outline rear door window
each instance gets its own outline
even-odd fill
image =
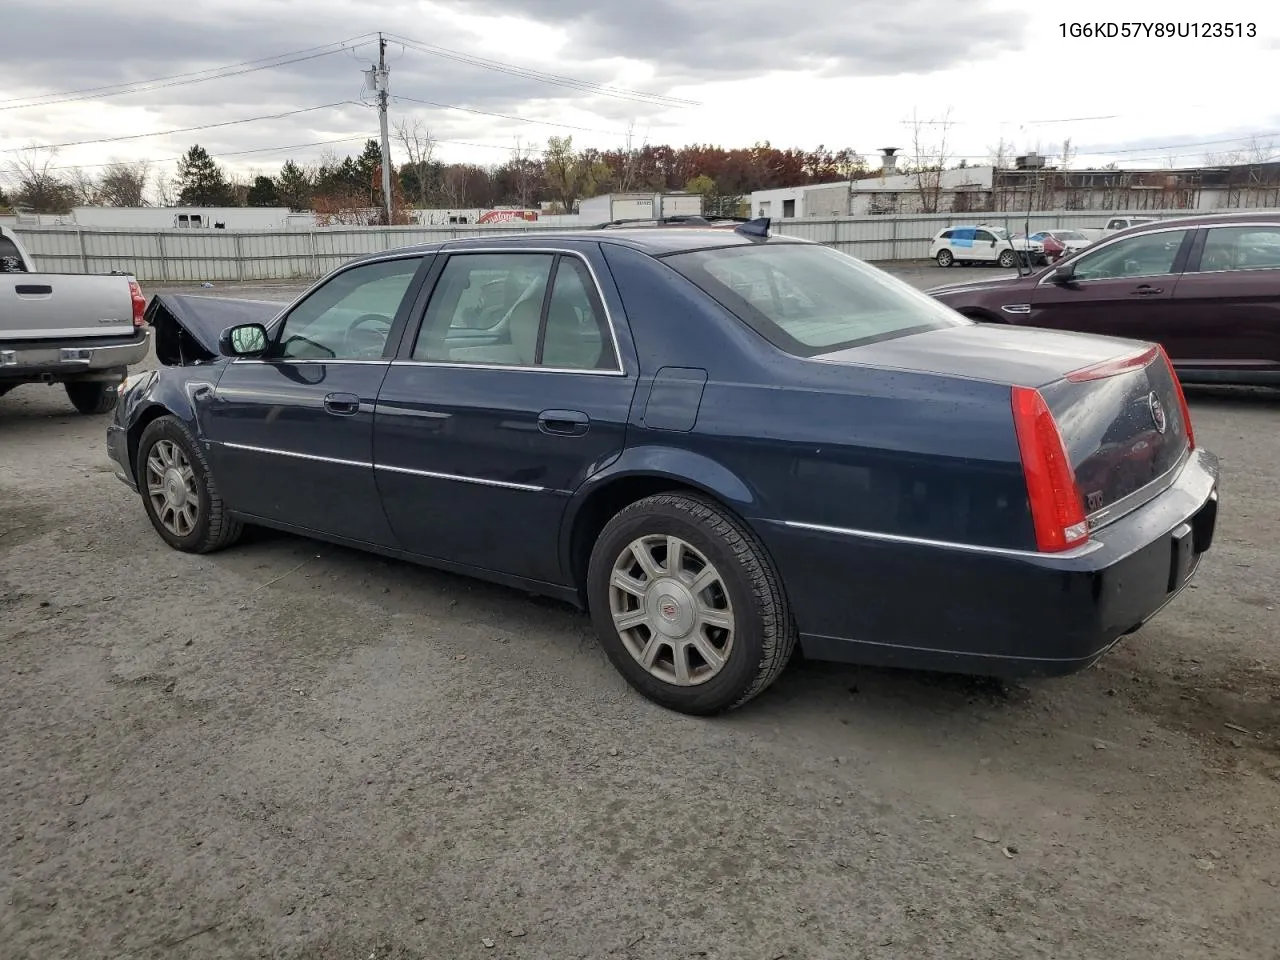
[[[1251,225],[1236,227],[1213,227],[1208,229],[1199,268],[1199,272],[1216,272],[1264,269],[1280,269],[1280,226]]]

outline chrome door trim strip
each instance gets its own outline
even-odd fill
[[[1020,549],[971,544],[865,530],[794,521],[782,521],[783,525],[789,528],[849,537],[917,546],[925,546],[980,554],[1018,558],[1053,559],[1070,559],[1085,556],[1101,548],[1102,544],[1097,541],[1090,541],[1072,549],[1051,553]]]

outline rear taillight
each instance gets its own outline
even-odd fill
[[[130,277],[129,286],[131,295],[133,324],[136,329],[145,325],[145,314],[147,302],[138,282]]]
[[[1188,404],[1179,378],[1167,353],[1161,345],[1156,348],[1167,367],[1175,389],[1189,449],[1195,449],[1194,433]]]
[[[1082,498],[1057,424],[1043,397],[1037,389],[1015,386],[1012,390],[1012,411],[1038,551],[1055,552],[1070,549],[1087,541],[1089,532]]]

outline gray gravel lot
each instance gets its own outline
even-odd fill
[[[198,558],[171,552],[153,532],[136,497],[112,476],[104,452],[104,419],[76,417],[60,389],[26,386],[0,402],[0,958],[83,958],[663,958],[1253,958],[1275,957],[1280,934],[1280,501],[1280,393],[1191,391],[1198,440],[1223,456],[1222,512],[1216,545],[1193,588],[1095,668],[1068,679],[1005,685],[941,676],[798,663],[747,709],[709,722],[668,713],[632,694],[595,644],[585,616],[513,592],[292,537],[260,533],[227,552]],[[289,299],[300,286],[220,284],[207,294]],[[939,282],[938,268],[894,268],[920,287]]]

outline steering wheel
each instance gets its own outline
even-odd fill
[[[393,322],[384,315],[370,313],[361,316],[351,323],[344,336],[344,353],[353,357],[380,357],[384,351],[388,334]],[[377,323],[386,327],[382,332],[370,330],[357,337],[361,327]],[[362,337],[365,342],[361,344]]]

